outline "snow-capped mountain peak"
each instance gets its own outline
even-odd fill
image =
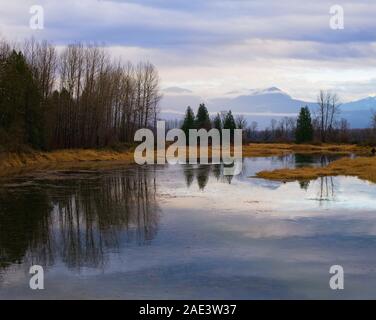
[[[255,95],[259,95],[276,94],[281,94],[288,95],[288,94],[284,92],[280,89],[277,87],[268,87],[270,88],[258,89],[252,90],[251,89],[250,94]]]

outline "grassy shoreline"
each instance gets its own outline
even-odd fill
[[[243,151],[243,156],[279,156],[285,154],[297,153],[302,154],[320,154],[357,155],[358,157],[354,159],[350,158],[346,158],[335,161],[325,167],[319,168],[305,167],[293,169],[282,169],[270,171],[265,170],[256,174],[257,177],[269,180],[286,182],[293,181],[303,181],[312,180],[326,176],[353,176],[376,184],[376,157],[370,157],[371,151],[369,147],[363,147],[355,145],[345,145],[325,144],[321,145],[277,144],[256,144],[246,147]]]
[[[59,150],[48,152],[43,152],[35,151],[16,153],[0,153],[0,176],[7,176],[37,170],[43,170],[54,169],[58,170],[80,168],[106,167],[118,165],[126,165],[134,163],[133,148],[122,151],[117,151],[109,149],[98,150],[92,149],[75,149]],[[361,147],[354,145],[343,145],[325,144],[321,145],[297,144],[274,144],[251,144],[243,146],[243,157],[257,157],[280,156],[293,153],[308,154],[341,154],[345,155],[350,154],[365,155],[370,153],[369,148]],[[308,178],[309,174],[314,178],[318,173],[288,172],[288,170],[273,172],[262,171],[258,176],[268,179],[277,180],[295,180],[296,176]],[[209,158],[211,153],[209,149]]]
[[[263,171],[256,174],[257,177],[270,180],[287,182],[292,181],[304,181],[316,179],[320,177],[331,176],[350,176],[357,177],[363,180],[366,180],[373,183],[376,183],[376,157],[360,157],[358,158],[348,158],[340,159],[329,164],[328,166],[320,168],[305,167],[293,169],[282,169],[270,171]]]
[[[319,145],[307,144],[296,144],[276,143],[266,144],[262,144],[252,144],[243,146],[243,156],[263,157],[270,156],[280,156],[288,154],[296,153],[303,154],[330,154],[349,155],[353,154],[360,155],[370,155],[370,148],[356,145],[344,144],[323,144]]]
[[[49,152],[43,152],[33,151],[25,153],[4,153],[0,154],[0,176],[7,176],[31,171],[47,169],[59,169],[88,168],[114,164],[130,164],[134,162],[133,151],[127,151],[121,152],[109,150],[77,149],[71,149],[67,150],[60,150]]]

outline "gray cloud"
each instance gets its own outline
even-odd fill
[[[0,34],[12,40],[21,40],[32,35],[36,38],[49,40],[59,45],[80,41],[87,42],[106,43],[116,53],[132,59],[149,59],[160,67],[162,79],[169,85],[186,85],[191,89],[201,88],[209,94],[214,89],[228,91],[238,88],[241,82],[247,81],[250,87],[259,87],[265,82],[289,88],[301,96],[304,90],[312,90],[319,80],[315,71],[318,67],[324,70],[323,83],[343,86],[352,79],[342,77],[347,72],[353,72],[354,79],[366,82],[373,78],[369,73],[376,68],[376,18],[376,2],[369,0],[336,0],[345,10],[345,30],[329,29],[329,9],[333,2],[328,0],[305,1],[295,0],[278,1],[274,0],[209,0],[205,1],[151,0],[112,0],[98,1],[94,0],[66,1],[39,0],[45,11],[45,31],[32,31],[28,26],[30,16],[29,9],[35,2],[31,0],[10,1],[0,0]],[[246,76],[239,72],[246,72],[255,74]],[[254,72],[263,72],[264,79]],[[262,83],[256,86],[256,80]],[[333,77],[328,79],[328,73]]]

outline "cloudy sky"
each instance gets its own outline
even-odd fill
[[[230,91],[276,86],[297,98],[314,100],[319,88],[336,90],[345,101],[376,94],[376,0],[284,0],[136,0],[20,0],[14,1],[0,0],[0,35],[12,41],[21,41],[31,36],[48,40],[59,46],[78,41],[105,44],[116,58],[120,56],[133,61],[151,60],[159,69],[163,87],[177,86],[189,89],[205,97],[218,96]],[[43,30],[33,30],[29,27],[30,7],[38,3],[44,8],[45,26]],[[344,8],[344,30],[334,30],[330,28],[330,7],[337,4]]]

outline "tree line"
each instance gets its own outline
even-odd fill
[[[199,105],[196,116],[189,105],[186,110],[185,116],[180,127],[184,132],[187,138],[188,143],[189,131],[191,129],[195,129],[197,130],[204,129],[208,130],[213,129],[218,129],[221,133],[222,129],[226,129],[230,130],[230,135],[231,141],[233,140],[234,130],[237,129],[245,129],[247,124],[245,117],[241,115],[234,117],[231,110],[227,111],[222,111],[221,113],[217,113],[215,117],[211,118],[207,109],[204,103]],[[176,127],[176,123],[171,125]]]
[[[210,118],[209,113],[204,103],[199,105],[199,107],[196,116],[195,116],[194,112],[190,106],[187,107],[186,113],[181,127],[184,132],[188,135],[188,129],[203,129],[210,130],[211,128],[215,128],[219,130],[224,129],[228,129],[233,130],[238,127],[236,123],[235,119],[231,111],[219,113],[212,119]]]
[[[154,65],[148,62],[141,62],[135,65],[130,62],[124,63],[120,60],[113,59],[104,48],[90,45],[72,44],[61,50],[47,42],[38,42],[31,39],[19,48],[12,46],[4,41],[0,43],[0,145],[7,149],[17,148],[26,145],[36,149],[93,148],[103,147],[116,144],[133,142],[134,132],[140,128],[155,128],[158,114],[158,103],[161,97],[159,90],[159,75]]]
[[[248,142],[284,142],[307,143],[354,143],[372,145],[376,144],[376,111],[372,115],[369,128],[363,129],[351,129],[349,122],[346,119],[340,118],[340,104],[338,95],[329,91],[319,91],[317,102],[317,108],[312,110],[307,106],[302,107],[297,117],[284,117],[279,120],[272,119],[269,126],[260,130],[256,121],[252,121],[249,125],[243,115],[234,116],[231,111],[224,111],[211,118],[205,104],[201,104],[198,109],[196,116],[191,107],[187,107],[184,119],[180,123],[177,121],[171,121],[167,124],[167,128],[173,128],[180,127],[188,135],[190,129],[208,129],[215,128],[219,130],[226,129],[243,129],[243,141]]]
[[[25,146],[45,150],[71,148],[97,148],[115,145],[119,143],[132,143],[135,132],[140,128],[155,128],[159,112],[158,104],[161,98],[159,90],[159,75],[154,65],[148,62],[141,62],[136,65],[112,58],[104,48],[90,45],[72,44],[60,50],[48,42],[38,42],[30,39],[21,46],[11,45],[4,41],[0,41],[0,149],[10,150],[23,148]],[[188,136],[189,129],[244,129],[244,141],[281,142],[350,142],[376,144],[376,113],[372,115],[369,129],[351,129],[347,120],[339,119],[340,105],[338,96],[332,92],[320,91],[317,103],[317,110],[311,110],[307,107],[302,108],[298,118],[288,117],[277,120],[272,119],[269,127],[259,131],[257,121],[248,125],[244,115],[234,116],[231,111],[224,111],[211,118],[205,104],[200,104],[196,115],[189,106],[180,126]]]
[[[374,145],[376,142],[376,113],[372,114],[369,128],[363,129],[351,129],[348,120],[339,117],[341,113],[339,99],[338,95],[329,91],[323,91],[321,90],[317,99],[317,108],[312,116],[310,109],[307,106],[302,108],[296,122],[296,127],[294,131],[295,141],[299,143],[316,142],[320,142],[324,143],[328,142],[345,143],[353,143]]]
[[[337,120],[340,113],[340,104],[337,94],[327,91],[321,90],[318,96],[316,110],[312,110],[307,106],[302,107],[297,117],[285,117],[279,120],[272,119],[269,127],[262,130],[257,131],[257,123],[252,123],[251,127],[247,127],[247,138],[254,141],[271,142],[287,142],[306,143],[319,142],[323,143],[330,142],[350,142],[350,126],[347,120],[343,119]]]

